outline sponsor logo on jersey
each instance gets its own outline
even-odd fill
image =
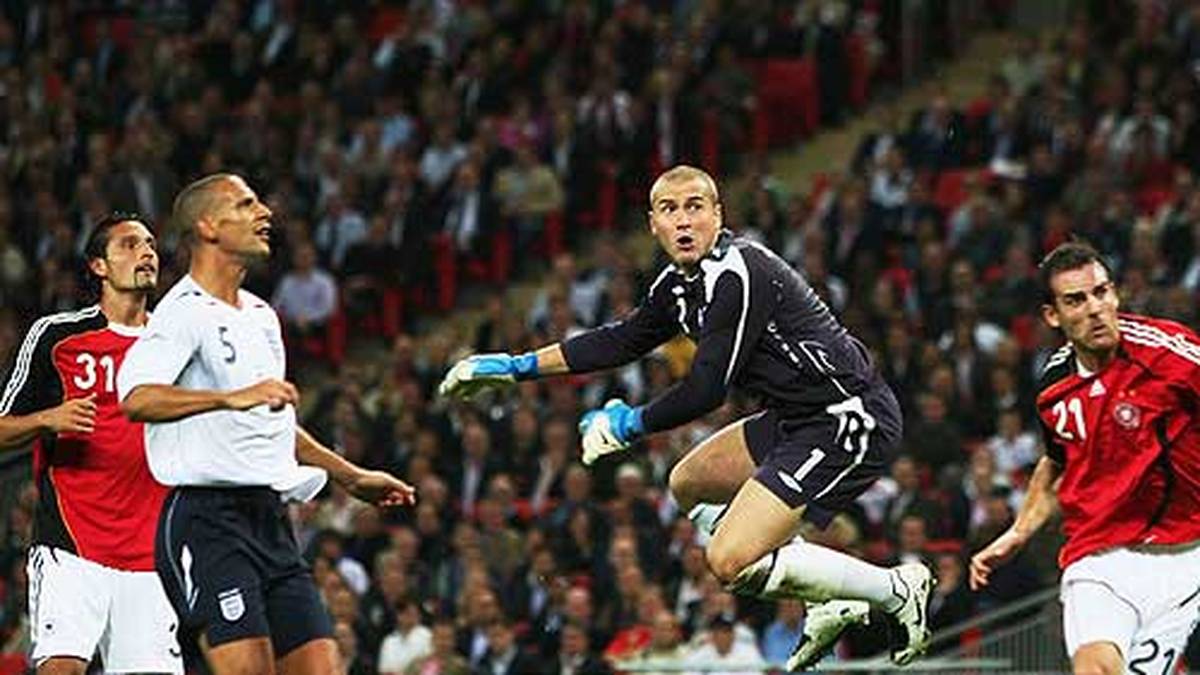
[[[1140,424],[1140,411],[1137,406],[1127,401],[1122,401],[1114,405],[1113,416],[1118,425],[1125,429],[1130,430],[1138,428]]]
[[[245,608],[244,600],[240,588],[235,588],[221,592],[218,596],[220,610],[224,619],[230,622],[235,622],[243,616]]]

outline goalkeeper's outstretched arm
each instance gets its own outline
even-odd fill
[[[439,389],[442,396],[470,398],[483,390],[508,385],[516,382],[569,373],[585,373],[608,369],[630,363],[674,336],[679,330],[678,324],[670,314],[663,312],[652,291],[651,297],[626,318],[585,332],[563,341],[542,347],[533,352],[516,355],[504,353],[472,355],[455,364],[448,372]]]

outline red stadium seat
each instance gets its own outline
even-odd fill
[[[382,302],[382,327],[384,336],[389,339],[394,338],[400,331],[403,324],[404,308],[404,293],[402,289],[394,287],[388,287],[383,291]]]
[[[1036,321],[1034,317],[1030,315],[1018,315],[1011,321],[1009,329],[1014,338],[1022,351],[1029,352],[1036,348],[1037,339],[1037,330]]]
[[[433,236],[430,241],[434,260],[433,264],[436,281],[436,299],[435,306],[438,311],[447,312],[453,307],[457,292],[457,261],[453,243],[448,234],[440,233]]]
[[[542,243],[544,257],[548,260],[552,260],[564,251],[565,245],[564,241],[565,231],[564,214],[558,210],[550,213],[545,217]],[[650,175],[657,175],[655,172]]]
[[[767,59],[758,73],[758,94],[759,106],[765,117],[765,122],[759,122],[765,127],[768,144],[774,146],[790,142],[803,135],[811,134],[819,125],[820,105],[815,63],[811,58],[798,59]]]
[[[965,546],[963,541],[959,539],[934,539],[927,542],[925,548],[927,552],[934,554],[948,553],[958,555],[963,553]]]
[[[850,104],[855,108],[861,108],[866,104],[868,97],[870,74],[866,43],[862,36],[856,34],[852,34],[846,38],[845,47],[849,78],[847,93]]]
[[[29,665],[25,656],[19,653],[17,654],[4,654],[0,655],[0,675],[22,675],[27,672]]]
[[[970,127],[978,124],[991,113],[993,106],[992,101],[985,97],[981,97],[974,100],[968,104],[964,112],[965,121]]]
[[[702,115],[701,148],[701,167],[713,175],[719,175],[719,159],[720,143],[719,120],[716,112],[710,109],[705,111]]]
[[[977,174],[981,182],[985,184],[990,180],[991,174],[985,170],[973,169],[946,170],[939,174],[934,187],[933,202],[944,214],[949,214],[964,202],[968,196],[966,186],[967,178],[972,174]]]
[[[510,228],[502,227],[492,236],[492,248],[489,272],[490,281],[499,286],[506,285],[511,276],[513,264],[513,234]]]
[[[386,5],[375,8],[369,20],[366,33],[368,40],[372,43],[378,43],[407,21],[406,13],[402,8]]]
[[[599,187],[597,217],[597,228],[608,231],[615,228],[618,206],[618,196],[619,192],[615,164],[606,161],[601,163],[601,182]]]
[[[800,98],[800,109],[804,123],[804,131],[807,136],[815,133],[820,123],[820,92],[818,84],[816,62],[813,57],[805,57],[798,65],[798,94]]]

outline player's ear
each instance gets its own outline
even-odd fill
[[[107,278],[108,274],[108,268],[107,261],[103,258],[98,257],[88,260],[88,268],[92,274],[101,279]]]
[[[1043,320],[1052,328],[1057,329],[1061,327],[1061,322],[1056,309],[1052,304],[1043,304],[1041,307],[1041,312]]]
[[[216,223],[214,219],[207,217],[201,217],[196,222],[194,226],[195,237],[200,241],[216,241]]]

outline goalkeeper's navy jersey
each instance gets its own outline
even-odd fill
[[[642,419],[648,432],[672,428],[696,418],[722,404],[730,387],[737,387],[757,397],[784,417],[806,417],[883,384],[865,347],[841,325],[803,277],[778,255],[756,242],[722,230],[712,251],[700,261],[699,269],[689,276],[671,264],[659,274],[640,306],[626,318],[574,337],[563,344],[564,355],[573,372],[589,372],[630,362],[681,332],[698,345],[697,351],[689,376],[647,406]]]

